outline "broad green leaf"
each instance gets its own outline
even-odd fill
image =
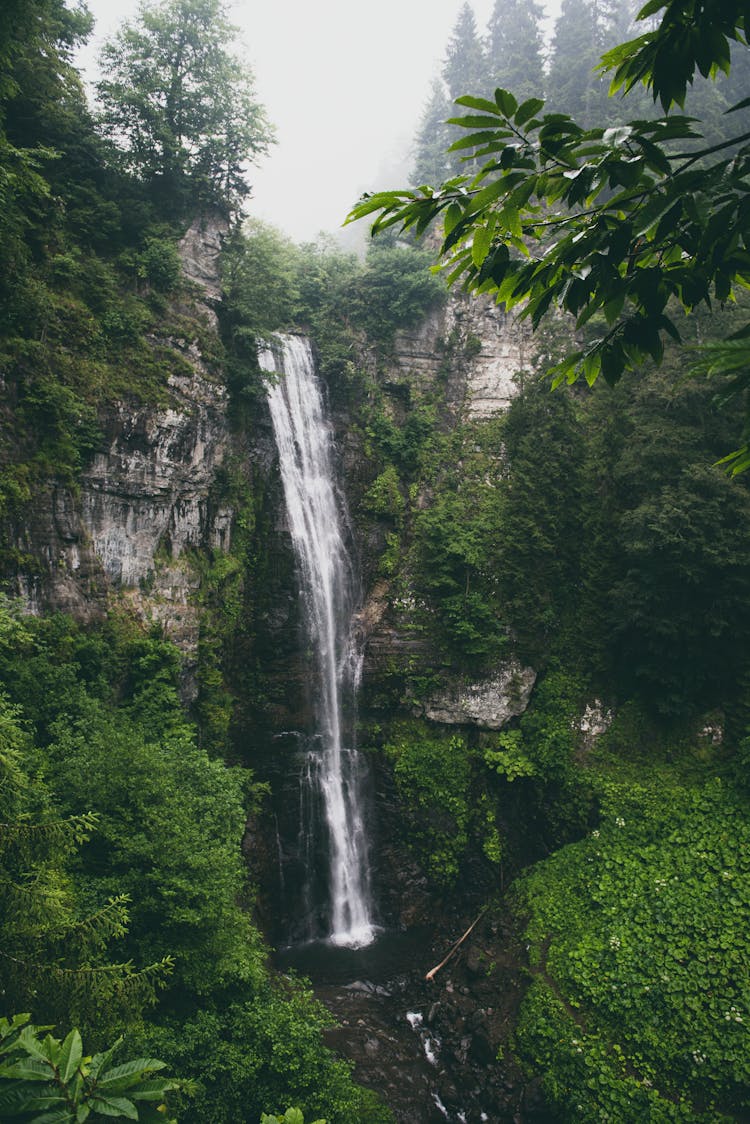
[[[167,1093],[171,1090],[177,1087],[174,1081],[166,1078],[156,1078],[151,1080],[144,1080],[135,1087],[128,1090],[128,1097],[135,1101],[150,1101],[163,1100]]]
[[[58,1065],[63,1082],[67,1084],[73,1076],[83,1056],[83,1052],[81,1036],[77,1029],[72,1029],[63,1042]]]
[[[498,105],[486,99],[469,95],[463,95],[455,99],[455,104],[472,108],[491,114],[498,119],[501,115],[498,109]]]
[[[108,1050],[93,1056],[88,1067],[88,1074],[91,1079],[96,1079],[107,1067],[112,1057],[122,1043],[122,1037],[119,1037]]]
[[[487,207],[507,191],[507,185],[505,179],[499,179],[494,182],[482,188],[473,198],[468,209],[468,213],[476,213]]]
[[[492,229],[486,226],[481,226],[474,230],[471,250],[473,263],[478,268],[482,265],[489,251],[492,240]]]
[[[636,17],[636,21],[642,21],[654,14],[662,8],[667,7],[668,0],[649,0],[644,7],[640,9]]]
[[[294,1108],[289,1108],[284,1115],[284,1124],[304,1124],[304,1118],[301,1110]]]
[[[444,232],[447,237],[454,229],[463,216],[463,210],[459,204],[452,202],[448,207],[445,214],[444,223]]]
[[[512,135],[509,130],[500,127],[501,123],[499,116],[492,117],[488,115],[464,115],[459,117],[454,117],[447,119],[446,124],[451,124],[466,128],[489,129],[500,132],[505,135]]]
[[[4,1089],[0,1084],[0,1120],[7,1119],[12,1116],[16,1115],[22,1111],[31,1111],[38,1106],[38,1102],[42,1099],[36,1091],[37,1087],[29,1088],[23,1085],[14,1085]]]
[[[523,102],[518,108],[514,116],[514,123],[518,126],[524,125],[544,107],[545,103],[543,99],[535,98],[530,98]]]
[[[26,1058],[14,1063],[4,1070],[4,1077],[18,1080],[41,1081],[49,1081],[52,1077],[52,1068],[48,1061],[32,1058]]]
[[[125,1097],[106,1097],[94,1095],[89,1100],[92,1110],[104,1116],[117,1117],[123,1117],[129,1119],[138,1120],[138,1111],[134,1103]]]
[[[518,108],[518,103],[512,92],[499,88],[495,90],[495,101],[502,112],[507,118],[512,118]]]
[[[593,351],[586,354],[583,359],[583,372],[585,380],[590,387],[594,385],[601,370],[601,354],[597,351]]]
[[[472,148],[476,148],[494,141],[496,138],[496,133],[485,130],[462,137],[451,144],[447,151],[452,152]]]

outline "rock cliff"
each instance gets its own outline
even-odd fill
[[[35,498],[32,517],[15,528],[15,546],[23,556],[34,560],[34,566],[20,568],[15,587],[32,613],[53,609],[88,618],[102,614],[111,593],[121,592],[145,620],[161,623],[165,631],[190,657],[196,651],[199,615],[191,597],[197,587],[197,577],[189,553],[205,548],[227,549],[231,541],[233,516],[231,508],[216,499],[216,473],[238,445],[228,423],[226,389],[208,367],[194,338],[173,338],[153,342],[176,349],[185,361],[180,374],[170,375],[164,405],[140,405],[118,400],[101,419],[103,442],[74,489],[51,483]],[[224,223],[215,216],[195,221],[179,245],[185,277],[193,283],[192,318],[214,330],[220,289],[218,262]]]

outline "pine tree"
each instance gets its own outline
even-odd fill
[[[499,87],[512,91],[519,103],[529,98],[542,96],[545,84],[543,67],[542,40],[540,25],[543,7],[532,0],[496,0],[488,26],[486,71],[490,89]]]
[[[487,84],[484,55],[473,11],[469,3],[463,4],[447,47],[443,68],[443,74],[450,96],[454,100],[463,94],[483,92]]]
[[[607,104],[608,81],[594,71],[604,47],[599,14],[595,0],[563,0],[560,15],[555,25],[548,83],[548,110],[568,114],[585,127],[605,124],[613,106]]]
[[[421,119],[416,139],[415,163],[411,178],[412,182],[416,185],[441,183],[451,172],[451,159],[446,150],[455,138],[456,129],[446,124],[446,120],[451,114],[451,106],[443,82],[437,77],[433,82],[430,98],[426,104]]]

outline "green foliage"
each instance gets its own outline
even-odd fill
[[[394,774],[399,794],[410,811],[409,832],[431,875],[439,885],[447,887],[456,883],[460,870],[460,863],[467,848],[470,805],[471,760],[466,743],[458,736],[439,736],[415,723],[400,723],[392,732],[393,739],[385,747],[385,752],[393,763]]]
[[[413,544],[411,554],[415,591],[433,610],[425,619],[447,659],[457,667],[475,669],[491,664],[504,650],[507,640],[505,608],[497,595],[497,554],[502,502],[502,467],[497,452],[499,424],[491,422],[481,427],[466,427],[445,438],[430,434],[419,454],[420,474],[433,499],[429,506],[413,514]],[[400,432],[406,438],[409,423]]]
[[[300,1106],[305,1115],[322,1116],[331,1124],[347,1124],[354,1120],[375,1124],[392,1124],[392,1117],[374,1095],[353,1085],[348,1065],[320,1047],[320,1031],[330,1025],[330,1016],[314,999],[307,989],[283,980],[272,986],[268,980],[252,993],[236,994],[220,1005],[209,1002],[164,1022],[151,1036],[152,1048],[173,1059],[174,1068],[187,1070],[198,1079],[201,1088],[184,1104],[190,1120],[200,1124],[234,1124],[258,1119],[269,1104],[292,1103]]]
[[[449,284],[461,279],[469,291],[494,294],[508,310],[519,305],[535,327],[555,306],[575,316],[578,330],[600,314],[600,330],[552,370],[554,384],[583,377],[591,385],[601,372],[610,383],[648,357],[661,361],[666,337],[681,338],[667,303],[675,299],[687,310],[729,300],[735,288],[750,285],[747,248],[750,237],[750,214],[745,205],[745,182],[750,151],[747,134],[701,147],[701,134],[693,119],[676,113],[650,121],[638,119],[612,128],[585,128],[563,113],[542,114],[544,99],[532,96],[520,103],[510,91],[497,89],[493,98],[464,95],[456,103],[471,112],[451,121],[467,131],[452,147],[480,170],[447,181],[440,189],[383,192],[363,198],[350,215],[356,219],[378,212],[373,231],[398,225],[419,235],[438,218],[443,224],[442,254]],[[729,40],[744,41],[744,8],[711,2],[698,9],[686,3],[669,4],[660,28],[609,52],[604,64],[615,69],[614,90],[642,80],[667,109],[682,102],[696,67],[706,76],[730,68]],[[747,387],[746,367],[735,376],[734,390]],[[644,19],[664,5],[648,4],[638,17]],[[748,329],[736,333],[746,351]]]
[[[113,1058],[123,1039],[118,1039],[107,1051],[84,1057],[82,1039],[77,1029],[71,1030],[63,1041],[48,1033],[41,1039],[39,1029],[29,1023],[29,1015],[18,1015],[10,1019],[0,1018],[0,1113],[4,1120],[23,1120],[35,1124],[79,1124],[113,1117],[145,1121],[165,1120],[165,1096],[180,1086],[177,1082],[157,1075],[165,1066],[163,1062],[149,1058],[138,1058],[113,1066]]]
[[[390,1117],[375,1099],[352,1084],[349,1069],[322,1046],[320,1035],[328,1019],[306,990],[290,982],[273,983],[266,966],[267,952],[248,914],[250,891],[240,849],[249,808],[257,797],[248,771],[210,759],[205,747],[199,747],[178,699],[179,654],[169,643],[116,613],[100,630],[81,628],[64,617],[20,621],[4,606],[0,616],[0,679],[13,701],[0,708],[0,847],[0,983],[9,1001],[32,1005],[37,1019],[81,1013],[78,1026],[101,1037],[123,1024],[139,1052],[158,1055],[200,1083],[176,1093],[179,1108],[198,1124],[229,1124],[258,1117],[269,1104],[294,1103],[337,1124],[354,1118],[384,1124]],[[132,965],[173,956],[174,972],[147,1018],[142,1011],[159,978]],[[111,964],[110,948],[124,961]],[[12,815],[19,829],[6,830]]]
[[[229,49],[236,29],[227,21],[226,6],[219,0],[165,0],[143,5],[135,22],[126,23],[102,51],[103,77],[96,86],[103,109],[103,123],[123,143],[127,165],[140,176],[161,184],[169,200],[210,202],[224,207],[234,207],[250,191],[243,170],[244,163],[267,151],[272,136],[264,112],[255,97],[252,73]]]
[[[172,966],[168,955],[144,969],[136,970],[131,960],[112,963],[110,948],[126,935],[129,917],[128,897],[116,886],[108,897],[102,892],[85,900],[71,876],[81,851],[100,824],[97,814],[77,811],[65,816],[54,806],[51,787],[45,781],[37,749],[33,744],[22,709],[3,696],[0,700],[0,969],[0,985],[6,1002],[15,1006],[30,1003],[45,1016],[70,1017],[107,1029],[121,1018],[136,1019]],[[25,628],[3,609],[3,644],[26,646],[29,638]]]
[[[571,398],[547,393],[537,380],[525,380],[520,393],[511,403],[501,432],[508,464],[500,489],[500,523],[493,535],[497,596],[523,658],[538,666],[547,659],[551,648],[568,634],[577,613],[574,591],[578,588],[582,549],[580,512],[584,488],[583,466],[584,436]]]
[[[405,502],[402,494],[398,472],[393,464],[389,464],[376,478],[363,497],[362,502],[363,508],[373,514],[391,519],[398,523],[403,517],[405,509]]]
[[[302,1113],[298,1109],[290,1108],[282,1116],[273,1116],[263,1113],[260,1124],[304,1124],[304,1118]],[[319,1120],[311,1123],[314,1124],[326,1124],[325,1120]]]
[[[576,765],[575,756],[577,742],[576,721],[581,711],[584,685],[576,676],[553,666],[537,684],[527,710],[521,718],[517,728],[502,731],[484,745],[483,760],[502,780],[499,786],[492,786],[499,812],[515,798],[512,789],[520,789],[516,795],[524,800],[527,826],[534,824],[548,849],[579,837],[586,829],[592,814],[593,797],[587,778]]]
[[[367,333],[369,340],[387,349],[392,345],[394,334],[397,330],[417,326],[428,311],[444,302],[446,295],[445,286],[432,270],[433,254],[405,243],[385,241],[372,243],[368,251],[364,269],[357,278],[349,294],[348,305],[353,324]]]
[[[567,846],[519,882],[518,897],[530,918],[527,930],[534,984],[524,1004],[517,1041],[525,1058],[543,1075],[544,1088],[561,1120],[594,1121],[606,1114],[626,1124],[642,1120],[719,1121],[746,1110],[750,1074],[745,1044],[750,961],[743,936],[750,914],[747,807],[717,776],[691,781],[671,767],[630,768],[609,765],[593,772],[603,811],[600,825],[586,840]]]

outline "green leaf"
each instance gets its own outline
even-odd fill
[[[128,1090],[128,1094],[131,1099],[135,1101],[148,1101],[163,1100],[166,1095],[169,1091],[178,1087],[177,1083],[167,1078],[157,1078],[150,1080],[144,1080],[135,1087]]]
[[[444,232],[447,237],[454,229],[463,216],[463,210],[459,204],[452,202],[448,207],[445,214],[444,225]]]
[[[478,268],[482,265],[489,251],[492,241],[492,229],[487,226],[480,226],[474,230],[471,252],[474,265]]]
[[[89,1100],[92,1109],[102,1115],[114,1117],[124,1117],[128,1119],[138,1120],[138,1111],[134,1103],[125,1097],[103,1097],[95,1094]]]
[[[136,1081],[145,1075],[157,1072],[165,1068],[165,1062],[150,1058],[138,1058],[109,1069],[98,1081],[98,1088],[107,1088],[113,1083],[125,1080]]]
[[[490,129],[503,135],[513,135],[506,129],[502,129],[498,128],[501,119],[497,116],[492,117],[488,115],[464,115],[459,117],[454,117],[447,119],[446,124],[451,124],[466,128]]]
[[[62,1080],[66,1084],[70,1081],[77,1069],[83,1055],[82,1041],[80,1034],[77,1029],[73,1029],[67,1036],[63,1042],[58,1065]]]
[[[119,1037],[107,1051],[94,1055],[91,1060],[88,1067],[88,1076],[94,1080],[98,1078],[99,1074],[107,1068],[110,1060],[123,1041],[122,1037]]]
[[[455,99],[455,104],[465,106],[468,108],[473,108],[493,115],[498,119],[501,115],[496,104],[484,98],[467,95],[463,95]]]
[[[4,1070],[3,1076],[11,1079],[35,1081],[51,1081],[53,1071],[49,1062],[40,1059],[28,1058],[14,1063]]]
[[[501,88],[495,89],[495,101],[505,117],[512,118],[518,108],[518,104],[516,99],[512,93]]]
[[[514,116],[514,123],[518,126],[522,126],[527,122],[544,107],[545,103],[543,99],[535,98],[530,98],[523,102],[518,108]]]
[[[304,1124],[304,1118],[301,1110],[294,1108],[289,1108],[286,1112],[283,1118],[285,1124]]]

